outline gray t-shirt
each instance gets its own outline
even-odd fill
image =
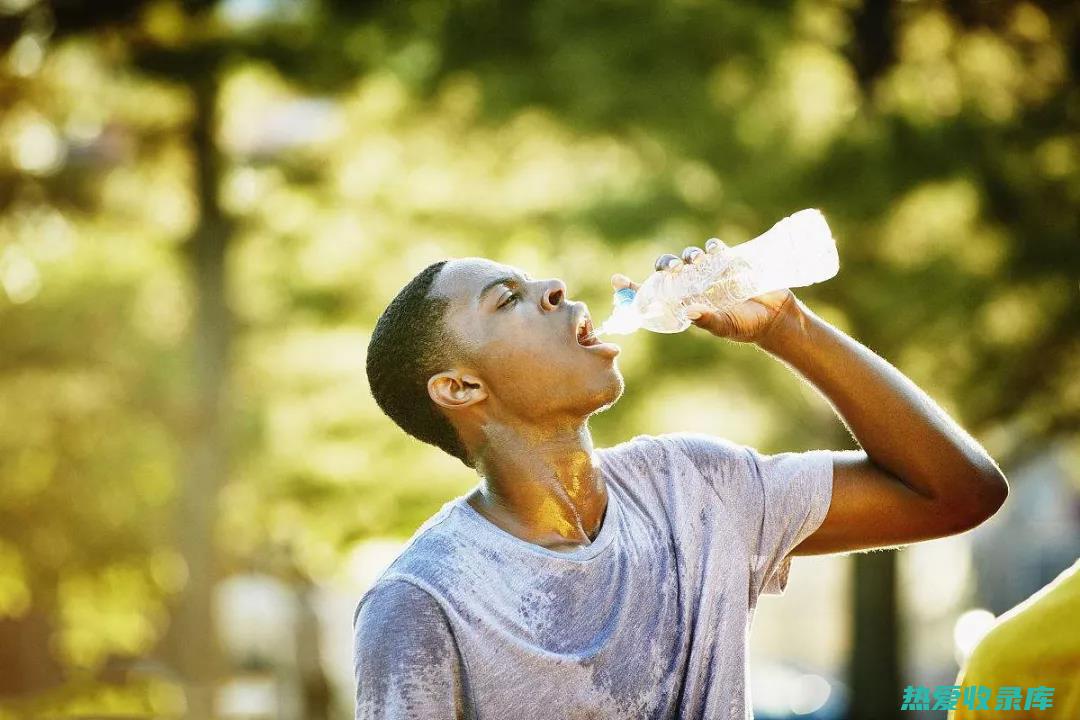
[[[792,549],[821,525],[831,501],[833,468],[829,450],[767,456],[714,436],[696,433],[673,433],[655,436],[642,435],[615,446],[594,450],[608,488],[608,505],[599,534],[589,546],[565,552],[547,549],[511,535],[482,517],[461,497],[451,501],[421,526],[406,547],[359,602],[354,620],[357,719],[596,720],[658,718],[751,719],[747,661],[750,622],[760,593],[781,594],[786,587]]]

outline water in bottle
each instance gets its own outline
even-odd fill
[[[689,305],[701,303],[720,312],[754,297],[779,289],[801,287],[829,279],[838,272],[839,262],[834,239],[821,211],[808,208],[785,218],[757,238],[734,247],[728,247],[715,238],[708,241],[704,252],[684,253],[684,260],[669,254],[659,259],[655,272],[635,291],[627,287],[615,293],[613,314],[594,334],[630,334],[640,328],[663,333],[681,332],[692,324],[685,311]]]

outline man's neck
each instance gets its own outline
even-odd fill
[[[588,545],[595,539],[602,525],[607,507],[607,490],[599,469],[594,463],[592,441],[587,424],[554,429],[489,427],[488,440],[476,465],[482,479],[481,486],[468,497],[469,504],[491,522],[521,539],[555,550],[569,550]]]

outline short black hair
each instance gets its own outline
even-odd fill
[[[405,285],[387,307],[377,321],[367,348],[366,368],[370,391],[382,411],[408,434],[422,441],[436,446],[460,460],[470,468],[474,466],[462,441],[453,426],[428,395],[427,382],[431,375],[446,369],[454,354],[455,344],[445,324],[445,315],[450,301],[429,295],[435,279],[447,261],[443,260],[429,265]]]

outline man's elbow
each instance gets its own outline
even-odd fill
[[[1004,504],[1009,494],[1009,485],[1003,473],[992,463],[986,467],[973,469],[961,487],[967,488],[962,495],[952,502],[951,514],[958,526],[956,532],[964,532],[981,524],[997,513]]]

